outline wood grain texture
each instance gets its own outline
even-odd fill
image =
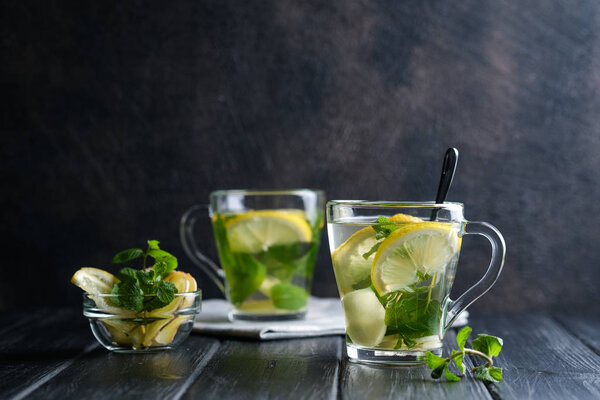
[[[492,385],[491,391],[503,399],[525,399],[532,398],[555,399],[598,399],[600,395],[600,357],[546,314],[530,314],[473,315],[469,324],[474,328],[473,337],[478,333],[487,333],[502,337],[504,341],[504,347],[495,364],[503,368],[503,379],[501,383]]]
[[[47,383],[29,394],[28,398],[37,399],[71,398],[92,399],[166,398],[177,399],[203,370],[204,366],[219,347],[219,342],[214,339],[195,336],[191,336],[183,344],[173,351],[161,352],[152,354],[132,355],[112,353],[102,348],[87,354],[79,359]]]
[[[114,253],[154,238],[179,257],[182,270],[194,271],[178,242],[178,219],[191,204],[207,202],[209,192],[214,189],[315,187],[325,190],[329,199],[425,200],[434,198],[441,161],[446,147],[457,146],[461,154],[449,200],[465,202],[467,219],[492,221],[505,235],[508,248],[505,272],[490,294],[472,306],[486,311],[552,308],[561,304],[600,305],[599,281],[600,225],[594,217],[600,214],[600,101],[600,5],[596,0],[527,2],[508,0],[465,0],[457,4],[438,0],[362,0],[332,3],[325,0],[267,0],[259,3],[231,0],[181,1],[176,4],[125,2],[5,2],[0,13],[1,44],[0,83],[3,92],[0,122],[0,208],[4,211],[2,231],[6,265],[14,266],[11,278],[0,280],[0,308],[42,304],[65,305],[79,304],[79,290],[68,285],[68,278],[80,264],[106,266]],[[455,287],[459,293],[478,280],[489,256],[487,244],[465,239]],[[318,262],[313,293],[322,296],[337,295],[325,234]],[[216,257],[208,219],[199,233],[200,246]],[[199,271],[195,271],[207,296],[220,296],[217,290]],[[21,296],[16,282],[29,281],[31,296]]]
[[[218,352],[208,363],[203,372],[185,394],[182,398],[189,399],[199,398],[206,399],[283,399],[287,398],[302,399],[336,399],[342,338],[338,337],[325,337],[321,338],[264,342],[224,341]]]
[[[472,364],[470,360],[466,360],[465,365],[466,374],[460,383],[446,381],[445,379],[435,380],[430,377],[431,370],[423,366],[415,367],[396,367],[363,365],[343,361],[340,375],[341,399],[421,399],[428,398],[451,399],[491,399],[489,394],[484,384],[474,379],[471,372]],[[456,337],[454,331],[449,331],[444,340],[444,355],[449,356],[451,348],[456,348]]]
[[[573,314],[573,312],[567,313],[554,313],[553,316],[565,329],[582,341],[599,355],[600,355],[600,315],[594,314],[589,315],[585,314]]]
[[[504,348],[495,363],[504,369],[504,381],[498,384],[484,384],[471,377],[472,360],[465,360],[466,375],[460,383],[431,380],[427,368],[379,367],[349,363],[342,356],[343,338],[338,336],[307,339],[264,342],[228,340],[221,342],[214,338],[192,335],[175,351],[141,355],[127,355],[112,353],[100,348],[91,339],[89,328],[78,310],[52,310],[39,310],[35,313],[0,313],[0,398],[15,399],[29,398],[38,399],[88,398],[95,399],[179,398],[228,399],[393,399],[400,398],[495,399],[598,399],[600,392],[600,359],[596,347],[598,320],[583,316],[535,313],[485,315],[473,313],[469,319],[475,333],[490,333],[504,338]],[[446,355],[454,347],[455,333],[450,331],[444,341]]]
[[[0,343],[0,398],[10,398],[19,399],[27,396],[41,385],[51,380],[62,371],[72,365],[80,357],[98,347],[96,342],[92,335],[86,320],[80,313],[72,310],[55,310],[44,309],[25,313],[3,313],[1,318]]]

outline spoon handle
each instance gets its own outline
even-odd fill
[[[438,204],[444,203],[449,189],[452,183],[458,160],[458,150],[455,148],[448,148],[445,155],[442,168],[441,175],[435,202]],[[438,209],[434,209],[429,220],[434,221],[437,219]]]
[[[436,203],[439,204],[443,203],[445,200],[449,189],[452,183],[457,164],[458,158],[458,150],[455,148],[449,148],[445,154],[439,185],[436,197]]]

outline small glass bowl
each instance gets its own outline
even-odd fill
[[[88,318],[92,332],[100,344],[110,351],[126,353],[140,353],[172,349],[185,340],[191,331],[195,317],[201,309],[201,290],[193,292],[175,294],[175,299],[167,306],[149,311],[136,312],[120,307],[115,306],[111,300],[118,296],[111,294],[101,294],[95,295],[83,293],[83,314]],[[148,298],[156,295],[147,295]]]

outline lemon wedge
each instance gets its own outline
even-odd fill
[[[115,276],[108,272],[97,268],[88,267],[84,267],[75,272],[71,279],[71,282],[89,294],[107,294],[111,292],[114,284],[120,282]]]
[[[146,317],[163,318],[163,319],[151,323],[146,326],[146,331],[143,339],[142,344],[147,347],[154,345],[164,345],[172,342],[180,325],[194,318],[194,316],[184,315],[177,316],[176,311],[190,306],[193,302],[193,297],[181,296],[176,296],[174,300],[169,304],[161,308],[147,312]],[[190,274],[180,271],[173,271],[163,280],[171,282],[177,287],[178,293],[183,293],[192,292],[197,290],[197,284],[194,278]]]
[[[442,272],[448,263],[460,249],[461,239],[458,235],[458,229],[450,223],[434,222],[421,222],[419,223],[411,223],[399,228],[393,232],[382,242],[374,258],[371,273],[372,282],[377,291],[381,295],[398,290],[410,290],[409,286],[419,281],[417,271],[424,275],[431,275],[435,273]]]
[[[265,250],[271,246],[299,242],[310,242],[312,238],[312,234],[310,226],[306,220],[303,212],[299,210],[262,210],[258,211],[250,211],[239,215],[227,221],[225,225],[230,248],[232,252],[255,253]]]

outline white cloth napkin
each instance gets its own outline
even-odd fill
[[[220,299],[211,299],[203,301],[201,314],[197,315],[194,324],[193,331],[199,333],[230,337],[238,337],[265,340],[322,336],[333,335],[341,335],[345,333],[344,317],[340,300],[336,298],[318,298],[310,296],[308,303],[307,312],[305,319],[285,321],[240,321],[230,322],[227,317],[231,307],[227,301]]]
[[[194,324],[193,331],[199,333],[227,337],[245,338],[259,340],[285,339],[334,335],[345,335],[345,322],[340,298],[320,298],[310,296],[308,304],[308,311],[304,319],[285,321],[263,321],[259,322],[241,321],[230,322],[227,315],[230,310],[230,304],[222,299],[209,299],[203,301],[201,314],[197,315]],[[468,312],[464,311],[452,326],[461,326],[467,323]]]

